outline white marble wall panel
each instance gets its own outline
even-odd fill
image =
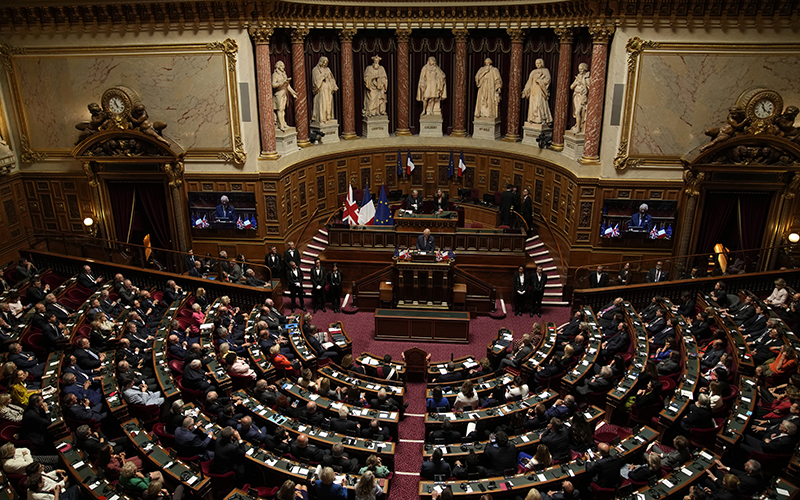
[[[733,105],[742,91],[755,87],[769,88],[778,91],[784,99],[784,106],[793,105],[800,106],[800,82],[797,78],[798,53],[777,55],[766,48],[764,52],[730,53],[679,53],[643,52],[640,61],[640,75],[630,142],[630,155],[635,156],[680,157],[710,140],[702,131],[710,126],[721,125],[726,120],[729,107]]]
[[[88,119],[87,104],[99,101],[104,91],[116,85],[124,85],[137,91],[146,107],[151,120],[160,120],[169,124],[164,132],[188,151],[231,149],[231,130],[227,64],[224,54],[205,52],[176,54],[148,53],[85,55],[81,54],[23,55],[13,57],[16,80],[27,122],[31,148],[38,151],[71,150],[79,134],[74,125]]]

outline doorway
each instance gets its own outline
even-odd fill
[[[149,234],[152,246],[157,248],[174,249],[170,219],[171,210],[168,205],[166,188],[164,180],[138,180],[134,182],[118,180],[106,180],[106,186],[111,208],[115,239],[119,241],[142,245],[144,237]]]

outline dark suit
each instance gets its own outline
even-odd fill
[[[417,250],[427,252],[431,252],[435,250],[435,243],[434,238],[431,234],[426,238],[424,234],[418,236],[416,247]]]
[[[607,360],[616,353],[620,353],[625,351],[629,348],[631,340],[628,332],[618,330],[618,333],[609,339],[605,349],[601,350],[601,355],[604,360]]]
[[[524,306],[527,301],[528,289],[530,284],[527,276],[524,276],[524,280],[518,272],[514,276],[514,305],[515,313],[521,314],[524,309]]]
[[[357,433],[358,430],[356,422],[348,420],[347,418],[340,418],[336,417],[331,419],[331,431],[341,434],[346,434],[350,431]]]
[[[760,315],[755,315],[750,318],[742,323],[743,331],[744,334],[749,334],[762,331],[766,328],[767,319],[766,315],[762,314]]]
[[[21,424],[21,433],[23,437],[33,442],[38,447],[42,447],[49,442],[52,447],[52,438],[48,433],[47,429],[51,423],[49,415],[44,410],[28,406],[23,413]]]
[[[541,436],[541,443],[546,445],[549,449],[553,459],[558,461],[561,463],[567,463],[570,459],[570,449],[569,428],[565,426],[559,431],[548,429],[544,431]]]
[[[26,294],[28,298],[30,303],[34,304],[36,303],[43,302],[45,297],[47,294],[42,286],[37,288],[30,286],[27,291]]]
[[[74,353],[78,365],[85,370],[89,370],[98,368],[101,366],[101,362],[99,358],[99,355],[90,348],[88,349],[76,349]]]
[[[505,470],[512,469],[516,471],[517,466],[516,462],[517,454],[514,445],[509,444],[501,448],[496,445],[490,443],[485,447],[482,459],[483,464],[487,469],[490,476],[495,475],[502,475]]]
[[[288,268],[286,276],[291,299],[291,308],[293,312],[296,306],[295,303],[296,298],[299,298],[300,304],[300,308],[304,310],[305,309],[304,302],[304,294],[302,282],[303,282],[303,273],[298,266],[293,270]]]
[[[321,266],[317,270],[316,266],[311,269],[310,276],[312,287],[312,302],[316,313],[316,309],[324,309],[325,303],[325,287],[327,283],[327,274]]]
[[[292,250],[287,249],[284,254],[283,261],[285,265],[285,269],[288,271],[290,267],[289,261],[294,261],[298,267],[298,269],[301,264],[301,256],[299,250],[296,249]]]
[[[205,372],[201,370],[196,370],[192,368],[187,364],[184,370],[182,382],[184,386],[190,389],[201,391],[207,391],[213,386],[207,381]]]
[[[448,197],[446,194],[443,194],[442,198],[434,197],[433,201],[434,207],[434,211],[438,212],[439,210],[443,211],[447,210],[449,206]]]
[[[510,190],[507,190],[501,194],[500,207],[500,213],[501,225],[511,225],[511,211],[514,205],[515,197],[514,193]]]
[[[440,429],[432,432],[431,436],[435,444],[439,440],[443,440],[447,444],[459,443],[462,439],[461,433],[455,430],[445,432],[444,430]]]
[[[321,463],[322,467],[340,467],[342,472],[346,474],[354,474],[358,472],[359,468],[358,460],[355,458],[351,459],[345,454],[339,457],[335,457],[331,454],[323,456]]]
[[[175,428],[175,448],[176,452],[179,456],[188,457],[196,455],[200,455],[207,460],[213,458],[214,453],[207,449],[211,441],[211,437],[207,435],[198,435],[195,431],[185,429],[182,427]]]
[[[337,270],[332,272],[328,275],[330,283],[330,286],[328,294],[329,296],[328,300],[333,304],[335,312],[338,312],[340,305],[342,290],[342,275],[340,271]]]
[[[599,278],[596,271],[589,274],[589,280],[590,288],[601,288],[607,286],[609,280],[608,273],[602,272]]]
[[[271,273],[272,279],[280,279],[281,275],[282,275],[283,265],[281,256],[277,253],[268,253],[265,258],[265,265],[270,269]]]
[[[406,209],[414,212],[415,213],[422,213],[423,207],[423,200],[421,196],[414,197],[413,195],[409,195],[406,201]]]
[[[649,270],[647,277],[647,282],[652,283],[658,282],[662,282],[667,280],[667,275],[664,269],[659,269],[653,268]]]
[[[598,324],[602,327],[607,327],[612,325],[613,319],[616,314],[621,312],[622,310],[621,306],[614,306],[613,303],[608,305],[603,309],[599,311],[596,315],[598,320]]]
[[[247,276],[245,279],[245,284],[249,286],[258,287],[263,287],[266,283],[266,282],[260,279],[255,276]]]
[[[532,230],[533,223],[532,216],[533,218],[532,202],[530,196],[527,196],[522,200],[520,209],[522,217],[525,221],[528,226],[529,231]]]
[[[687,301],[678,306],[677,313],[678,314],[688,317],[694,315],[696,309],[696,305],[694,299],[688,299]]]
[[[642,217],[641,212],[636,212],[638,213],[633,214],[629,222],[629,229],[632,228],[647,230],[651,230],[650,229],[652,222],[652,216],[646,212]]]
[[[118,292],[119,298],[119,302],[124,306],[128,306],[132,307],[135,299],[136,299],[136,292],[132,289],[123,288]]]
[[[237,476],[242,477],[245,473],[245,456],[246,448],[244,444],[237,441],[229,441],[222,439],[217,439],[215,446],[215,456],[212,465],[213,472],[217,474],[225,474],[233,470]]]
[[[738,325],[740,325],[755,315],[755,307],[751,304],[745,304],[741,307],[740,307],[732,319]]]
[[[25,371],[37,379],[41,378],[44,372],[45,366],[44,362],[40,363],[36,357],[36,356],[29,352],[21,351],[20,353],[14,354],[8,356],[8,361],[15,363],[17,368]]]
[[[450,478],[452,474],[452,470],[450,464],[443,459],[440,462],[436,463],[430,460],[424,461],[421,467],[420,476],[427,480],[434,480],[435,476],[442,476],[446,479]],[[512,450],[512,454],[515,455],[515,454]]]
[[[615,456],[614,457],[608,456],[589,463],[586,467],[586,475],[590,481],[594,482],[599,486],[606,488],[615,488],[619,482],[620,476],[619,472],[621,465],[621,460]]]
[[[669,338],[675,339],[675,332],[674,327],[668,326],[655,335],[651,341],[651,344],[657,346],[664,346]]]
[[[81,272],[78,277],[77,283],[82,287],[90,290],[95,291],[100,288],[101,288],[101,284],[94,282],[97,278],[92,275],[88,275],[85,273]]]
[[[660,332],[666,328],[666,321],[663,316],[656,319],[645,327],[645,329],[649,335],[654,335]]]
[[[56,315],[57,320],[62,323],[67,323],[70,315],[72,311],[68,308],[59,304],[47,304],[45,309],[48,314],[52,313]]]
[[[461,381],[463,379],[463,375],[459,370],[454,372],[449,372],[442,374],[436,378],[436,383],[455,382]]]
[[[311,444],[309,444],[304,448],[299,447],[295,441],[290,447],[290,453],[297,459],[305,458],[314,462],[321,462],[324,456],[329,453],[328,449],[324,451]]]
[[[540,313],[547,280],[547,276],[543,271],[540,276],[537,271],[529,275],[530,293],[531,313]]]

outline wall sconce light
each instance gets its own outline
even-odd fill
[[[800,242],[800,234],[793,232],[789,234],[787,238],[790,243],[795,244],[799,242]]]
[[[92,217],[87,217],[82,221],[89,235],[93,237],[97,236],[97,225]]]

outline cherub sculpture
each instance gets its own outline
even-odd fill
[[[731,138],[742,131],[749,121],[745,114],[744,110],[738,106],[734,106],[729,109],[729,114],[726,123],[719,127],[712,127],[705,130],[704,134],[712,138],[712,141],[705,145],[700,150],[701,152],[706,150],[719,143]]]
[[[134,129],[139,131],[169,146],[169,141],[162,136],[161,134],[163,130],[168,125],[164,122],[160,121],[152,122],[150,121],[144,105],[142,104],[138,104],[132,109],[130,120]]]
[[[76,125],[76,128],[82,132],[76,142],[78,144],[91,135],[99,131],[108,120],[109,116],[104,112],[99,104],[95,103],[92,103],[87,106],[91,116],[89,121],[82,122]]]

